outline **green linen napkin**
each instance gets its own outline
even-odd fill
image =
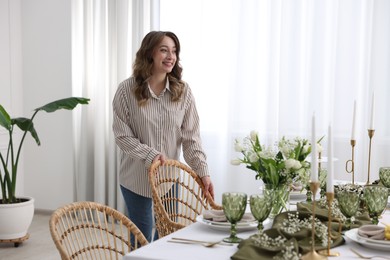
[[[297,207],[298,211],[284,212],[276,216],[271,229],[265,230],[263,235],[260,233],[253,235],[249,238],[242,241],[238,246],[239,250],[230,258],[234,260],[240,260],[257,259],[261,260],[266,259],[283,259],[284,255],[288,259],[293,259],[294,255],[293,254],[298,252],[303,255],[311,250],[311,241],[312,237],[311,228],[302,228],[300,231],[290,234],[282,230],[283,223],[288,217],[289,214],[296,214],[300,220],[309,219],[312,214],[312,203],[298,203]],[[337,232],[339,228],[339,221],[335,221],[331,223],[332,232],[332,236],[337,237],[331,245],[332,248],[343,244],[345,241],[341,235]],[[324,225],[328,226],[328,209],[320,207],[316,202],[316,218],[320,220]],[[286,240],[282,245],[270,247],[264,241],[264,234],[273,239],[277,238],[279,236]],[[355,218],[355,222],[353,227],[358,227],[362,225],[370,223],[370,217],[365,213]],[[323,246],[316,238],[315,249],[319,250],[327,249],[327,246]],[[343,225],[342,229],[346,229]]]
[[[230,258],[236,260],[245,260],[254,259],[259,260],[272,259],[276,257],[283,257],[284,250],[288,249],[290,251],[295,252],[299,252],[299,244],[297,239],[293,238],[289,239],[283,244],[279,246],[274,247],[270,247],[264,244],[259,244],[257,241],[261,238],[262,234],[255,234],[249,238],[242,241],[238,246],[239,250]],[[270,228],[272,229],[264,230],[264,234],[273,239],[284,236],[278,229]],[[290,256],[289,259],[293,259]]]

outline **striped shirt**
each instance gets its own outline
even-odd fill
[[[158,97],[149,89],[152,96],[145,105],[139,106],[133,91],[135,87],[135,79],[132,77],[119,84],[118,88],[113,100],[113,130],[117,146],[120,148],[120,158],[119,181],[121,185],[137,194],[151,198],[151,192],[148,180],[148,170],[154,158],[159,154],[163,154],[169,159],[179,160],[182,148],[183,152],[183,156],[188,165],[201,177],[208,175],[208,169],[206,160],[206,156],[201,145],[199,118],[196,107],[194,98],[188,84],[185,84],[181,99],[176,102],[171,101],[171,94],[168,81],[164,89]]]

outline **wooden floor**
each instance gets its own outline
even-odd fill
[[[33,220],[28,232],[30,236],[26,241],[19,245],[19,247],[14,247],[14,244],[8,243],[0,243],[0,260],[19,260],[23,259],[34,260],[53,260],[60,259],[60,256],[53,242],[50,234],[49,227],[50,212],[36,210]]]

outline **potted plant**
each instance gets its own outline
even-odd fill
[[[30,119],[22,117],[12,118],[0,103],[0,125],[6,129],[9,135],[8,145],[4,152],[0,151],[0,182],[1,188],[0,211],[0,240],[13,240],[25,237],[32,220],[34,208],[33,205],[33,199],[29,197],[18,197],[15,193],[17,181],[18,165],[22,148],[26,136],[29,132],[39,146],[41,144],[37,133],[34,127],[33,121],[38,112],[43,110],[49,113],[62,109],[73,110],[79,104],[88,104],[89,98],[70,97],[52,102],[35,109]],[[14,136],[15,126],[20,129],[23,133],[20,140],[16,140]],[[31,219],[22,220],[26,215]],[[10,211],[16,211],[12,214]]]

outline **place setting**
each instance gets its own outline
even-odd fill
[[[203,215],[199,215],[197,218],[197,222],[216,230],[223,231],[230,234],[229,236],[217,241],[207,241],[173,237],[168,242],[188,244],[200,244],[206,247],[213,247],[216,245],[232,246],[242,241],[243,239],[237,236],[237,232],[241,231],[256,230],[263,231],[264,225],[272,221],[268,219],[272,206],[272,197],[262,194],[255,194],[251,195],[248,202],[247,194],[242,192],[226,192],[222,194],[222,202],[223,210],[206,210]],[[249,203],[250,212],[248,211],[247,206]]]
[[[390,251],[390,225],[383,226],[373,225],[364,225],[359,228],[351,229],[345,233],[346,237],[359,244],[365,247],[378,250],[385,251]]]
[[[237,205],[233,203],[239,203],[239,195],[244,196],[240,193],[233,193],[229,194],[229,198],[227,198],[228,194],[227,192],[225,195],[225,206],[230,202],[230,206],[232,206],[228,208],[233,211],[232,207],[237,208],[238,212],[234,217],[242,216],[241,218],[235,221],[235,227],[237,231],[244,231],[253,230],[257,228],[257,221],[253,216],[251,212],[246,211],[246,204],[239,204]],[[215,230],[224,231],[230,231],[232,225],[229,219],[232,219],[230,215],[227,218],[227,214],[228,207],[226,206],[226,212],[223,210],[205,210],[202,215],[197,216],[196,220],[203,225]],[[237,196],[237,199],[232,197]]]
[[[203,214],[197,217],[197,221],[203,225],[216,230],[225,231],[232,233],[261,229],[265,226],[268,227],[272,224],[272,220],[268,217],[272,208],[272,199],[268,195],[260,194],[253,194],[249,196],[249,201],[247,194],[240,192],[226,192],[222,194],[222,202],[223,210],[206,210]],[[231,242],[237,241],[233,243],[239,242],[233,234]]]
[[[390,251],[390,225],[380,221],[386,209],[389,195],[387,187],[376,185],[366,185],[363,189],[361,199],[363,203],[364,210],[366,210],[372,223],[363,225],[356,228],[351,228],[345,232],[345,236],[357,243],[365,247],[379,250]],[[340,208],[347,217],[348,215],[348,223],[351,223],[350,219],[355,216],[356,216],[360,206],[362,208],[359,195],[349,195],[344,198],[346,192],[339,193]],[[358,194],[355,192],[350,192],[350,194]]]
[[[307,196],[307,191],[305,187],[300,183],[293,183],[291,184],[290,197],[290,204],[292,200],[298,202],[306,200]]]

